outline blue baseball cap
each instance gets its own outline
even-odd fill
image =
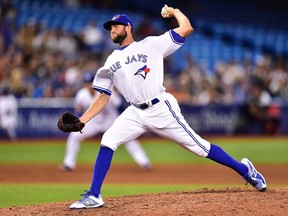
[[[83,79],[84,82],[88,83],[93,82],[94,78],[94,75],[91,73],[85,73]]]
[[[131,19],[125,14],[117,14],[119,15],[115,15],[112,19],[113,20],[110,20],[104,23],[103,26],[105,29],[110,31],[112,25],[116,25],[118,24],[127,26],[130,25],[132,29],[133,28],[133,24]]]

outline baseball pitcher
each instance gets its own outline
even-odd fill
[[[106,175],[109,169],[114,152],[121,143],[125,143],[138,137],[148,131],[151,131],[163,137],[168,138],[181,145],[189,151],[201,157],[207,158],[235,170],[239,175],[247,181],[259,191],[265,191],[267,186],[264,177],[256,170],[251,162],[245,158],[240,162],[234,159],[221,148],[200,137],[186,122],[181,113],[178,103],[172,94],[166,93],[163,83],[164,76],[163,65],[163,59],[178,50],[185,43],[185,38],[191,34],[194,30],[190,23],[189,19],[178,9],[165,5],[161,12],[162,18],[175,18],[178,24],[178,27],[171,29],[159,36],[150,36],[140,41],[135,41],[132,34],[134,26],[132,21],[126,14],[120,14],[116,15],[110,20],[104,23],[104,28],[109,31],[112,41],[120,45],[118,49],[114,50],[107,59],[104,65],[97,72],[92,87],[101,93],[99,95],[85,113],[80,117],[80,121],[85,124],[92,118],[100,113],[109,101],[114,85],[131,105],[117,118],[113,124],[104,134],[101,141],[101,146],[96,160],[91,187],[81,199],[70,206],[71,209],[96,208],[105,205],[101,195],[101,188]]]

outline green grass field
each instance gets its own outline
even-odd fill
[[[253,158],[253,162],[257,164],[288,164],[288,138],[284,137],[258,138],[234,137],[223,138],[215,137],[211,137],[207,140],[220,146],[237,159],[241,159],[243,156]],[[75,196],[90,186],[85,184],[80,185],[64,184],[8,184],[0,183],[0,207],[16,206],[36,204],[62,201],[75,200]],[[1,142],[0,147],[0,166],[3,164],[59,164],[62,162],[65,149],[65,140],[37,141],[24,141],[19,143]],[[165,163],[176,164],[183,164],[192,163],[202,164],[213,163],[208,160],[198,157],[192,154],[170,141],[159,139],[140,139],[153,164],[161,164]],[[222,187],[218,185],[119,185],[111,185],[104,184],[103,191],[107,197],[135,194],[152,193],[183,190],[200,189],[204,187],[209,188]],[[80,153],[78,159],[78,164],[93,164],[99,148],[99,140],[88,140],[82,144]],[[128,154],[122,145],[117,151],[113,159],[113,164],[124,164],[135,163]]]

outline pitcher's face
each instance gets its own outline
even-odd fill
[[[127,35],[126,26],[122,25],[112,25],[111,28],[110,33],[112,41],[115,43],[121,44],[127,37]]]

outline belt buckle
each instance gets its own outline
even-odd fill
[[[149,108],[149,106],[152,106],[158,103],[159,101],[159,99],[157,98],[155,98],[147,103],[137,104],[132,104],[137,108],[138,108],[142,110]]]
[[[139,104],[139,108],[143,110],[148,108],[150,106],[146,103],[142,103],[144,104]]]

